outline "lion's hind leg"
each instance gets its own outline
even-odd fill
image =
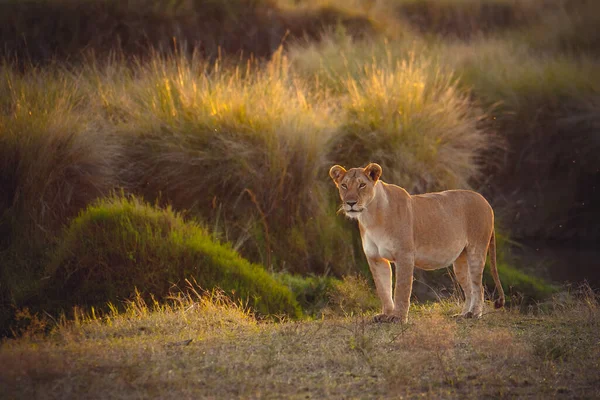
[[[485,264],[487,248],[482,251],[472,250],[468,252],[467,258],[468,262],[469,278],[471,285],[471,306],[469,312],[464,316],[478,318],[482,316],[484,303],[484,291],[482,279],[483,279],[483,272]]]
[[[454,260],[453,266],[454,272],[459,283],[463,291],[465,299],[464,305],[460,315],[465,316],[470,311],[471,305],[471,282],[469,278],[469,269],[467,259],[466,251],[463,251],[455,261]]]

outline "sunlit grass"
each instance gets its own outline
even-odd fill
[[[304,266],[307,248],[320,236],[339,231],[326,199],[327,143],[335,131],[339,117],[325,100],[318,101],[304,88],[304,84],[290,72],[286,55],[279,53],[265,67],[253,62],[231,65],[226,59],[210,65],[198,58],[179,57],[167,59],[157,57],[150,63],[130,70],[131,79],[125,83],[130,88],[125,98],[114,87],[113,75],[100,78],[100,92],[106,93],[105,108],[123,117],[117,128],[127,142],[126,182],[134,182],[130,189],[149,198],[161,198],[179,208],[185,208],[219,225],[227,239],[238,243],[246,254],[272,268],[279,269],[285,264],[295,271],[310,269],[314,272],[332,267],[331,248],[321,252],[321,259],[310,256],[317,264]],[[333,238],[327,244],[339,249],[340,242]],[[299,235],[293,234],[295,229],[312,233]]]
[[[384,180],[406,187],[410,191],[428,191],[445,188],[467,187],[478,174],[479,158],[484,151],[496,147],[499,142],[480,128],[478,123],[484,114],[470,100],[468,91],[462,89],[453,73],[428,55],[423,55],[416,44],[396,47],[386,43],[354,42],[348,37],[331,37],[320,44],[297,46],[290,51],[293,65],[317,87],[337,93],[344,118],[338,134],[332,138],[331,160],[349,166],[365,165],[369,161],[379,162],[384,168]]]
[[[487,312],[480,320],[455,319],[449,315],[461,309],[453,301],[418,305],[411,308],[409,324],[372,324],[370,314],[298,322],[260,323],[243,308],[215,293],[202,294],[192,290],[175,298],[167,305],[155,305],[134,298],[123,311],[99,315],[81,314],[77,320],[59,322],[49,336],[32,335],[16,340],[4,341],[0,350],[0,378],[4,383],[4,395],[23,397],[52,390],[53,395],[98,398],[114,397],[127,398],[147,397],[178,398],[189,396],[230,397],[260,395],[287,397],[300,394],[323,398],[338,398],[353,393],[367,393],[366,398],[397,396],[453,397],[562,396],[592,397],[596,391],[599,350],[596,344],[599,316],[598,296],[588,289],[564,294],[545,305],[523,312],[513,309]]]

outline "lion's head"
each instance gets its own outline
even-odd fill
[[[339,190],[340,197],[343,203],[341,208],[349,218],[358,218],[361,212],[365,210],[373,199],[375,195],[375,186],[382,172],[381,166],[375,163],[371,163],[364,168],[352,168],[347,171],[342,167],[338,165],[331,167],[329,174]]]

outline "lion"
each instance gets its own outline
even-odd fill
[[[376,290],[382,304],[382,313],[374,317],[374,322],[407,322],[412,288],[414,268],[432,270],[446,267],[452,264],[456,277],[465,295],[465,303],[460,315],[467,318],[480,318],[483,312],[484,296],[482,278],[487,253],[489,249],[491,271],[499,296],[495,303],[496,308],[504,307],[505,299],[496,264],[496,252],[493,209],[483,196],[473,191],[465,190],[453,190],[417,195],[411,195],[401,187],[381,181],[382,167],[375,163],[370,163],[364,168],[352,168],[348,170],[338,165],[331,167],[329,174],[336,185],[343,203],[340,209],[348,217],[358,221],[363,249],[376,285]],[[392,279],[391,262],[395,264],[396,282],[392,298]]]

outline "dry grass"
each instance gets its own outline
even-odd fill
[[[0,178],[3,188],[0,198],[0,216],[8,209],[14,221],[33,230],[38,226],[50,229],[59,226],[79,209],[95,198],[108,192],[116,183],[116,169],[121,153],[121,146],[110,125],[95,117],[93,108],[86,105],[86,95],[79,86],[79,78],[61,70],[34,70],[24,77],[9,66],[3,64],[0,68]],[[19,230],[26,230],[24,226],[20,226]]]
[[[457,79],[450,70],[421,50],[418,41],[398,46],[386,42],[355,41],[348,37],[331,35],[318,44],[295,45],[290,50],[290,58],[295,69],[319,91],[337,94],[344,117],[337,135],[333,136],[329,159],[346,166],[364,165],[368,161],[376,161],[384,167],[384,180],[403,186],[412,193],[451,188],[464,188],[476,180],[481,165],[479,157],[486,151],[497,150],[500,141],[478,125],[485,114],[470,101],[468,91],[459,88]]]
[[[158,57],[148,64],[131,70],[125,69],[132,78],[125,83],[129,89],[124,97],[122,90],[115,90],[114,75],[100,77],[99,90],[104,94],[105,109],[123,117],[117,128],[127,140],[127,159],[125,182],[131,182],[130,189],[150,199],[160,199],[209,221],[220,234],[237,245],[245,255],[274,269],[287,268],[296,272],[323,272],[331,267],[343,272],[346,265],[332,266],[332,257],[344,245],[334,235],[341,233],[337,222],[326,216],[333,216],[326,198],[327,143],[335,131],[339,117],[328,104],[313,98],[290,71],[286,57],[279,51],[265,67],[253,62],[224,67],[220,62],[209,64],[198,58],[179,57],[166,59]],[[317,255],[308,253],[323,236],[329,237],[328,246]]]
[[[460,310],[456,302],[412,307],[410,324],[372,324],[368,315],[349,318],[333,317],[315,321],[270,323],[258,322],[243,309],[217,295],[207,298],[195,294],[180,297],[169,306],[147,305],[139,300],[131,303],[125,313],[82,318],[74,322],[63,322],[46,338],[36,336],[3,342],[0,351],[0,379],[6,396],[13,398],[122,398],[155,397],[166,398],[201,397],[254,398],[259,397],[378,398],[417,397],[440,398],[525,397],[595,397],[599,395],[596,377],[600,374],[598,336],[600,320],[598,297],[588,290],[583,294],[563,294],[562,298],[523,314],[514,310],[490,312],[480,320],[455,319],[449,315]]]

